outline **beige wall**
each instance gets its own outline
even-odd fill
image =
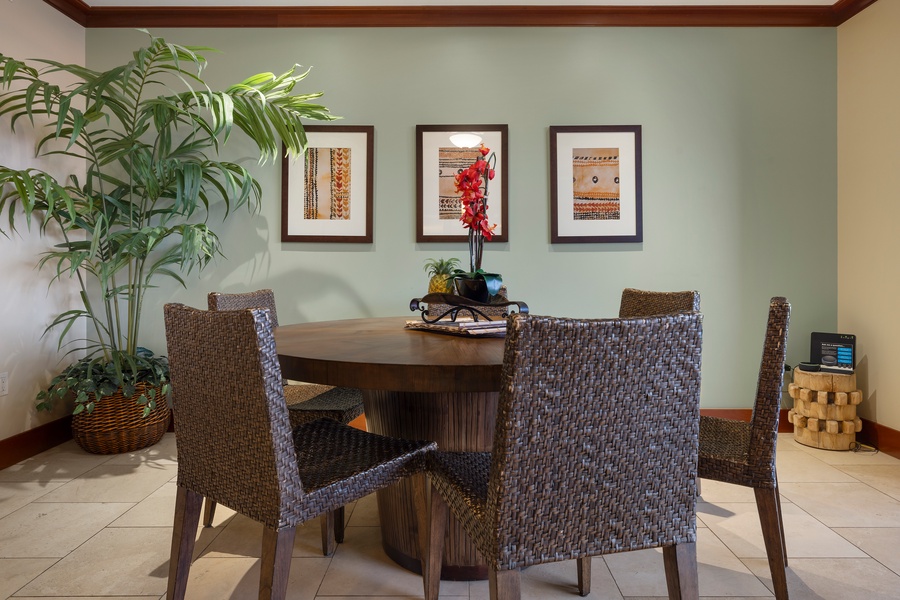
[[[858,383],[866,394],[859,411],[862,416],[900,431],[900,282],[900,102],[900,1],[880,0],[838,28],[838,326],[840,331],[857,334],[859,348]]]
[[[40,274],[34,269],[38,258],[48,245],[48,240],[23,227],[19,235],[13,234],[10,239],[0,236],[0,361],[0,372],[9,372],[9,394],[0,398],[0,440],[9,437],[61,416],[65,411],[36,413],[34,398],[39,389],[61,370],[61,360],[69,361],[57,349],[57,336],[52,333],[42,337],[43,330],[56,314],[65,310],[77,301],[76,290],[66,285],[56,285],[48,291],[49,271]],[[37,0],[3,0],[0,4],[0,53],[20,59],[35,57],[85,64],[85,30],[45,3]],[[11,135],[8,118],[0,121],[0,164],[17,168],[35,167],[61,176],[78,168],[70,158],[34,160],[36,132],[22,122],[17,125],[17,135]],[[84,337],[83,327],[70,337]],[[5,223],[8,216],[4,213],[1,217]]]

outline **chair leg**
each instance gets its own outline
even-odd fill
[[[521,596],[520,585],[520,575],[518,570],[509,570],[499,571],[489,568],[489,586],[490,600],[520,600]]]
[[[185,596],[200,514],[203,500],[203,496],[180,486],[177,489],[173,532],[170,555],[169,572],[166,599],[171,600],[183,600]]]
[[[420,566],[424,577],[426,570],[429,542],[429,519],[427,510],[426,489],[426,479],[424,473],[419,473],[409,477],[413,487],[413,495],[414,507],[416,514],[416,527],[418,552],[420,557]]]
[[[423,576],[426,600],[437,600],[439,595],[441,570],[443,551],[449,513],[448,506],[436,488],[432,484],[431,491],[430,515],[427,534],[428,545],[423,566]]]
[[[208,498],[206,498],[204,502],[203,519],[203,527],[211,527],[213,522],[216,507],[217,503],[213,501]]]
[[[668,592],[670,600],[697,600],[699,596],[698,573],[696,547],[696,542],[671,545],[663,547],[663,553]]]
[[[585,557],[577,559],[577,572],[579,593],[582,597],[586,596],[590,593],[591,585],[591,557]]]
[[[323,555],[328,556],[332,555],[336,549],[335,532],[335,511],[329,511],[321,515],[320,519],[321,527],[322,549]]]
[[[344,506],[342,506],[334,511],[334,535],[336,543],[344,543],[345,525],[345,510]]]
[[[286,594],[291,563],[291,558],[295,535],[295,527],[278,530],[271,529],[266,527],[263,532],[262,553],[260,573],[259,600],[283,600]]]
[[[781,533],[782,529],[779,522],[778,497],[778,489],[754,488],[759,516],[767,554],[776,600],[787,600],[789,596],[787,587],[785,567],[786,559],[785,545]]]
[[[776,475],[775,486],[775,497],[777,502],[778,520],[779,529],[782,546],[782,550],[784,558],[784,564],[786,568],[788,565],[788,557],[786,547],[786,539],[783,526],[783,516],[780,495],[780,488],[779,488]]]

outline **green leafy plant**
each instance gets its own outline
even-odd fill
[[[7,115],[14,131],[19,119],[48,124],[48,132],[38,140],[37,155],[65,155],[83,159],[86,171],[82,178],[74,174],[61,181],[38,169],[17,170],[0,165],[0,213],[7,211],[8,232],[17,230],[16,214],[22,214],[30,229],[36,220],[40,231],[59,230],[63,241],[41,257],[38,266],[55,270],[53,281],[74,277],[80,287],[82,306],[60,313],[47,328],[60,330],[60,346],[75,323],[86,319],[89,339],[77,340],[69,352],[85,351],[85,358],[68,367],[39,398],[39,408],[49,408],[52,399],[74,393],[77,413],[92,410],[95,402],[119,388],[133,396],[135,384],[142,381],[165,386],[169,374],[166,360],[140,348],[140,329],[145,293],[162,278],[186,285],[181,274],[205,267],[221,250],[220,238],[206,225],[211,207],[222,204],[226,218],[241,206],[258,211],[261,194],[260,184],[244,166],[217,157],[236,127],[258,146],[260,164],[278,159],[282,141],[292,157],[304,154],[307,142],[301,119],[333,120],[326,107],[309,102],[323,94],[293,94],[294,87],[310,73],[296,66],[285,74],[260,73],[220,91],[210,90],[201,77],[210,48],[176,45],[151,35],[148,45],[135,51],[131,61],[103,72],[47,60],[19,61],[0,53],[0,116]],[[45,79],[59,72],[75,78],[77,83],[63,89]],[[141,397],[147,415],[157,399]]]
[[[135,396],[138,383],[142,382],[149,385],[136,399],[137,404],[143,407],[144,418],[155,408],[157,401],[165,398],[169,390],[167,357],[155,355],[146,348],[139,347],[135,355],[113,352],[122,355],[111,361],[101,358],[85,358],[73,363],[51,381],[49,387],[38,394],[38,409],[50,410],[55,400],[60,399],[71,393],[76,403],[74,414],[78,414],[85,410],[89,415],[93,410],[96,401],[122,390],[123,395],[130,398]]]
[[[460,260],[457,258],[450,258],[448,259],[441,258],[437,259],[427,259],[424,264],[424,269],[429,277],[433,277],[437,275],[450,275],[454,269],[458,267]]]

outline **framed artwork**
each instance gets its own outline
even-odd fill
[[[371,243],[373,239],[373,182],[374,126],[316,126],[310,125],[304,127],[308,140],[308,152],[300,159],[290,160],[286,155],[282,162],[282,197],[281,242],[314,242]]]
[[[417,176],[416,242],[467,242],[468,232],[461,223],[462,205],[459,195],[455,188],[455,176],[474,162],[482,143],[496,155],[495,176],[488,185],[488,219],[491,224],[496,224],[493,241],[508,242],[507,211],[507,190],[508,172],[507,151],[508,125],[416,125]]]
[[[641,126],[550,126],[551,226],[551,243],[611,243],[642,242]]]

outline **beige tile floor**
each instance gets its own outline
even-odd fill
[[[86,454],[70,442],[0,472],[0,598],[27,598],[131,600],[164,597],[175,493],[176,459],[174,434],[168,434],[157,446],[132,454],[109,457]],[[788,581],[792,599],[900,599],[900,461],[884,454],[832,452],[800,446],[787,433],[779,441],[778,466],[782,489],[784,519],[790,563]],[[376,501],[370,496],[351,506],[345,543],[329,558],[320,555],[318,523],[307,524],[298,534],[294,549],[288,597],[293,600],[421,599],[421,579],[392,563],[381,551]],[[769,574],[752,491],[704,480],[697,510],[700,593],[705,598],[771,598]],[[188,590],[190,599],[256,598],[261,526],[220,506],[214,527],[200,530]],[[663,597],[666,591],[661,552],[652,550],[594,558],[592,598],[606,600]],[[523,572],[523,599],[575,599],[575,564],[567,562],[529,568]],[[489,598],[486,582],[446,582],[442,583],[442,598],[479,600]]]

